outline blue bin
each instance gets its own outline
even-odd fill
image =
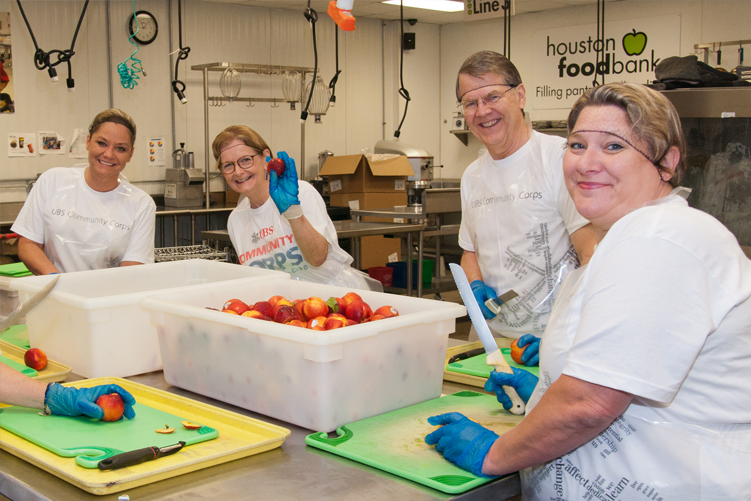
[[[393,276],[392,281],[393,287],[402,288],[407,288],[407,265],[406,261],[398,261],[400,262],[388,263],[387,266],[393,268]],[[426,259],[423,259],[423,287],[429,287],[432,281],[434,261]],[[417,286],[417,259],[413,259],[412,276],[412,285],[415,289]]]

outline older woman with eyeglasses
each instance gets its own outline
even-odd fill
[[[492,373],[485,389],[495,392],[506,408],[511,405],[501,387],[509,384],[528,397],[527,414],[521,423],[501,437],[457,413],[428,418],[433,425],[446,425],[426,437],[446,458],[479,475],[499,475],[521,470],[524,499],[681,500],[749,499],[751,487],[751,265],[733,235],[712,216],[687,206],[687,190],[679,186],[684,167],[685,145],[678,114],[664,95],[637,84],[610,84],[592,89],[576,102],[568,119],[569,137],[563,164],[565,182],[579,212],[592,223],[599,240],[590,263],[566,275],[540,347],[540,377]]]
[[[298,180],[294,161],[283,151],[278,156],[286,166],[281,177],[267,167],[272,155],[270,148],[260,135],[246,126],[236,125],[228,127],[215,138],[212,148],[216,164],[231,189],[246,196],[231,213],[228,222],[229,234],[241,265],[260,267],[289,273],[293,279],[361,289],[379,289],[380,284],[350,266],[354,259],[339,247],[336,231],[327,213],[323,199],[309,183]]]

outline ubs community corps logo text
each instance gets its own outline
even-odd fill
[[[578,77],[589,77],[601,81],[600,76],[616,76],[608,81],[629,81],[626,75],[632,76],[636,74],[654,75],[654,71],[661,58],[656,57],[654,48],[645,54],[649,39],[646,34],[633,29],[620,38],[620,47],[617,44],[617,38],[606,38],[603,45],[603,40],[593,40],[590,35],[586,39],[572,40],[556,40],[548,34],[545,57],[557,62],[557,78],[562,79],[563,87],[545,85],[535,86],[535,96],[540,97],[554,97],[559,100],[578,97],[591,88],[591,84],[580,87],[566,87],[567,80]],[[622,54],[618,56],[618,48],[622,49]]]

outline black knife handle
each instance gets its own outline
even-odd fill
[[[149,447],[115,455],[109,458],[102,460],[98,463],[98,468],[101,470],[112,470],[135,465],[148,461],[157,459],[159,456],[158,447]]]
[[[486,353],[484,348],[476,348],[478,349],[471,350],[467,352],[460,353],[451,357],[448,363],[450,364],[462,360],[470,358],[479,355]]]

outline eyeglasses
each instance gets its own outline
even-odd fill
[[[464,100],[459,103],[458,107],[463,110],[465,114],[472,114],[476,113],[480,101],[487,107],[495,107],[506,94],[518,86],[516,85],[509,85],[501,84],[501,85],[510,87],[504,91],[495,90],[478,99],[480,100],[473,99]]]
[[[245,170],[249,169],[253,166],[254,162],[254,158],[260,154],[259,152],[258,154],[246,156],[241,158],[234,162],[228,162],[220,165],[220,170],[223,174],[227,175],[232,174],[235,170],[235,165],[236,165]]]

